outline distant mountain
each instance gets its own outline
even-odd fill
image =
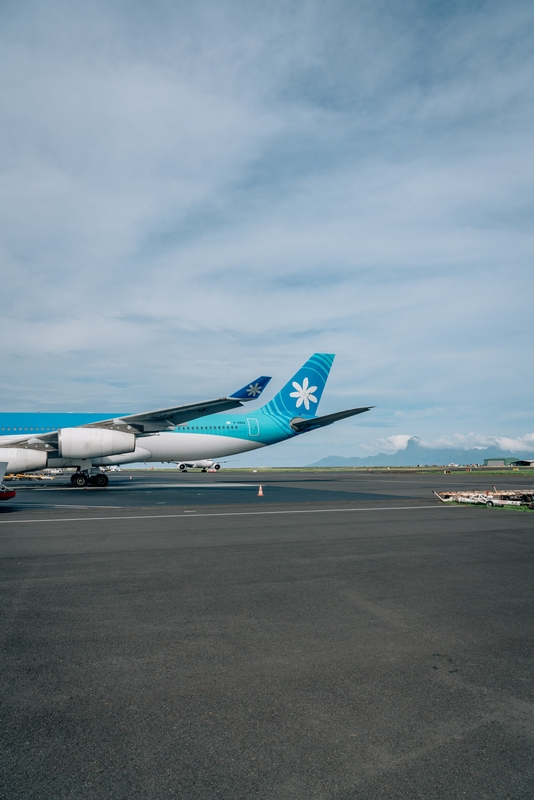
[[[481,449],[471,449],[467,450],[459,449],[441,448],[433,449],[420,446],[417,439],[410,439],[405,449],[392,454],[380,453],[374,456],[345,458],[340,456],[331,456],[309,465],[321,467],[343,467],[402,466],[412,466],[447,465],[453,463],[461,465],[476,464],[483,464],[485,458],[520,458],[521,456],[494,446]]]

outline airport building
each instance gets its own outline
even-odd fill
[[[534,460],[519,459],[516,457],[493,457],[484,459],[484,466],[491,467],[516,466],[534,466]]]

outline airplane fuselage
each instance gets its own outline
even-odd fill
[[[135,451],[91,460],[97,466],[143,462],[193,461],[208,458],[220,458],[260,448],[298,435],[287,423],[268,414],[261,408],[252,414],[216,414],[203,417],[166,431],[137,436]],[[124,414],[44,413],[24,413],[0,413],[0,446],[32,434],[37,435],[62,429],[81,426],[116,417]],[[56,457],[51,452],[47,460],[49,468],[75,466],[74,460]]]
[[[98,467],[140,462],[193,462],[230,456],[271,445],[369,410],[369,406],[318,416],[317,410],[334,358],[333,354],[315,353],[270,401],[251,412],[234,412],[249,402],[259,398],[271,378],[262,376],[231,395],[211,400],[132,414],[40,413],[0,413],[0,461],[7,462],[10,472],[29,472],[44,468],[76,467],[76,472],[71,478],[72,485],[81,487],[86,485],[105,486],[108,478],[99,471]]]

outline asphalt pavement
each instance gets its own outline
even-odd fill
[[[61,477],[47,484],[19,483],[16,501],[0,506],[1,634],[2,677],[0,797],[8,799],[171,798],[275,798],[279,800],[372,800],[484,798],[517,800],[534,797],[534,721],[532,695],[533,546],[534,514],[493,508],[445,506],[432,495],[432,489],[485,488],[487,481],[477,474],[256,473],[179,474],[153,472],[112,475],[108,489],[73,489]],[[518,484],[515,476],[497,482]]]

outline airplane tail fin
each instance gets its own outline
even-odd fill
[[[335,356],[332,354],[316,353],[308,360],[272,400],[263,407],[264,412],[289,420],[296,416],[303,417],[314,417],[317,411],[326,382]]]
[[[269,376],[261,376],[257,379],[231,395],[230,398],[234,399],[238,399],[242,401],[247,401],[255,399],[259,397],[272,378]]]

